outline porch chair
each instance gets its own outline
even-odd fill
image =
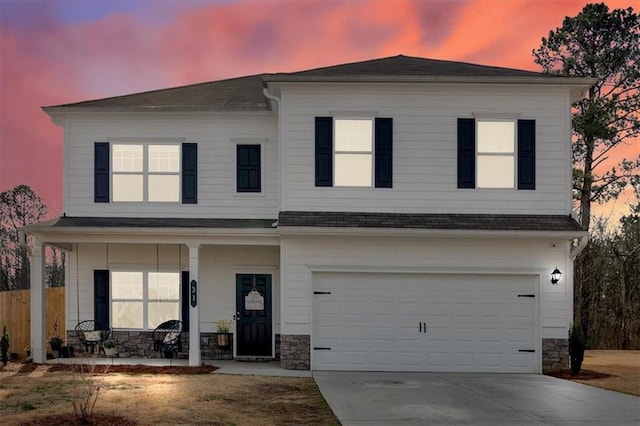
[[[178,320],[169,320],[160,324],[154,331],[152,335],[152,339],[155,351],[159,351],[161,358],[166,350],[177,348],[178,352],[182,350],[181,339],[180,339],[183,328],[183,323]]]
[[[104,342],[109,339],[111,332],[110,328],[106,324],[92,320],[85,320],[87,321],[82,321],[76,325],[75,330],[78,339],[84,347],[85,352],[89,352],[90,347],[93,354],[96,350],[99,352]]]

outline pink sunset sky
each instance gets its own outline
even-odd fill
[[[550,31],[561,26],[564,16],[575,16],[587,2],[570,0],[353,0],[349,1],[273,0],[222,1],[198,0],[0,0],[0,192],[26,183],[43,197],[53,217],[63,213],[62,194],[63,130],[52,123],[40,107],[266,72],[286,72],[401,54],[539,71],[531,52]],[[609,8],[631,7],[640,12],[640,0],[608,0]],[[622,200],[597,210],[603,214],[626,212],[628,207]],[[636,156],[639,148],[637,144],[618,149],[614,157]]]

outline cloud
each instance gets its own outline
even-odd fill
[[[101,5],[100,10],[76,9],[73,0],[0,1],[0,191],[21,183],[28,183],[45,198],[54,213],[61,213],[62,163],[62,130],[52,124],[39,106],[64,103],[264,72],[285,72],[400,54],[464,61],[536,70],[531,51],[549,31],[561,25],[564,16],[576,14],[584,5],[584,1],[444,1],[375,0],[347,1],[256,1],[210,2],[202,1],[170,2],[171,7],[157,8],[156,2],[146,0],[136,7],[118,8],[119,2]]]

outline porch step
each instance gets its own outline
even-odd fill
[[[238,362],[269,362],[273,361],[273,358],[269,357],[259,356],[237,356],[233,359]]]

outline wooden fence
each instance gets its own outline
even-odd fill
[[[0,334],[2,331],[2,326],[6,324],[10,339],[10,345],[9,352],[17,353],[20,358],[25,357],[25,347],[30,346],[30,290],[16,290],[12,291],[0,292]],[[57,334],[65,338],[65,287],[46,288],[46,338],[56,334],[55,327],[57,323]]]

